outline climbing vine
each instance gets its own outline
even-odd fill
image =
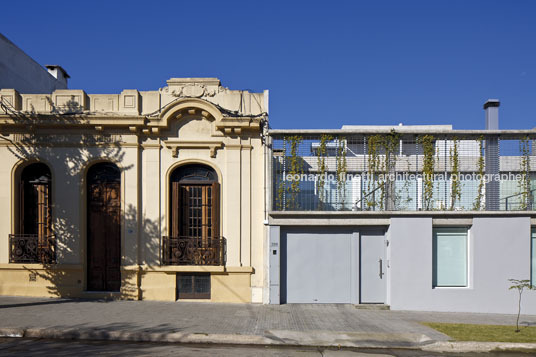
[[[343,210],[345,206],[346,194],[346,179],[347,169],[346,146],[346,139],[343,137],[339,137],[337,141],[336,171],[337,189],[337,196],[340,201],[340,209]]]
[[[320,143],[317,154],[317,162],[319,173],[317,184],[318,196],[319,194],[318,209],[323,211],[326,198],[325,185],[328,168],[326,164],[327,152],[327,143],[333,139],[332,135],[323,134],[320,139]]]
[[[461,184],[460,180],[459,157],[458,146],[459,142],[455,136],[452,140],[453,145],[450,149],[450,156],[449,154],[451,169],[451,181],[452,179],[451,188],[451,195],[450,210],[454,210],[457,201],[461,200]]]
[[[412,184],[412,182],[408,179],[406,179],[402,182],[404,182],[402,186],[399,190],[395,190],[394,209],[397,210],[405,210],[409,209],[409,205],[413,200],[410,193],[410,188]]]
[[[303,139],[301,136],[294,135],[287,138],[290,143],[290,147],[289,170],[288,175],[292,178],[291,183],[287,188],[289,192],[289,199],[287,204],[287,208],[294,210],[299,208],[298,198],[300,190],[300,178],[303,172],[303,160],[298,156],[299,151],[299,147]]]
[[[387,195],[386,209],[390,210],[394,209],[397,204],[397,198],[396,191],[394,187],[395,183],[394,175],[396,174],[396,160],[398,156],[401,136],[393,129],[390,133],[384,136],[382,144],[385,152],[385,171],[384,188],[381,190],[384,192],[382,200],[385,200],[385,192]]]
[[[522,156],[521,155],[520,170],[520,178],[518,182],[518,186],[520,190],[521,194],[520,210],[525,210],[529,209],[531,202],[530,168],[530,149],[529,140],[528,136],[523,137],[519,143]]]
[[[285,136],[283,139],[282,160],[278,163],[281,173],[279,177],[279,180],[277,188],[277,192],[276,209],[280,211],[284,210],[286,206],[286,202],[284,201],[285,197],[286,187],[286,153],[287,141]]]
[[[423,178],[423,206],[424,210],[431,210],[433,205],[434,174],[435,154],[435,138],[431,135],[426,135],[418,137],[418,143],[422,145],[424,157],[423,162],[423,168],[422,172]]]
[[[485,181],[484,174],[485,164],[483,150],[483,144],[484,140],[482,134],[479,138],[479,157],[477,165],[478,169],[477,177],[479,178],[479,182],[477,196],[473,205],[473,210],[478,210],[485,209],[482,204],[484,193]]]
[[[381,150],[382,137],[379,135],[372,135],[367,138],[367,158],[368,162],[367,193],[364,201],[366,208],[374,210],[377,204],[375,199],[375,195],[370,193],[377,188],[376,183],[382,187],[380,190],[383,191],[383,179],[382,175],[378,175],[383,170],[383,163],[379,155]],[[380,199],[380,209],[383,209],[383,203]]]
[[[368,183],[367,187],[368,195],[364,200],[365,204],[368,209],[375,209],[377,205],[380,210],[386,209],[394,209],[398,197],[394,188],[394,181],[390,177],[396,173],[396,160],[398,156],[400,141],[400,135],[393,130],[388,135],[373,135],[368,137],[367,144],[368,170]],[[370,193],[375,190],[379,190],[379,200],[375,199],[376,195]],[[386,206],[386,197],[391,203]]]
[[[387,156],[397,155],[399,151],[401,137],[399,133],[398,133],[393,129],[390,133],[384,136],[383,145],[384,148]],[[389,165],[394,167],[395,162],[392,157],[390,159],[391,163]]]

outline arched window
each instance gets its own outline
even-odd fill
[[[170,209],[171,215],[171,237],[184,237],[202,239],[207,240],[219,237],[219,187],[216,174],[212,168],[202,165],[190,165],[176,168],[171,175],[171,205]]]
[[[223,265],[223,253],[221,247],[221,240],[219,236],[219,211],[220,197],[217,173],[210,167],[199,164],[193,164],[179,167],[173,171],[170,177],[170,198],[169,217],[170,237],[166,237],[164,256],[164,263],[178,265]]]
[[[10,262],[17,262],[51,263],[55,262],[55,244],[52,229],[51,204],[51,172],[47,165],[40,163],[34,163],[25,167],[20,174],[18,208],[19,206],[17,230],[19,234],[12,234],[10,238],[11,243]]]

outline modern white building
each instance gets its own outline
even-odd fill
[[[21,93],[51,93],[55,90],[60,89],[67,89],[67,82],[70,77],[64,69],[58,65],[46,65],[45,68],[39,64],[22,50],[8,39],[0,33],[0,89],[13,89]]]
[[[273,303],[341,303],[385,305],[397,310],[450,311],[516,313],[516,292],[509,290],[509,279],[536,279],[536,222],[535,201],[536,181],[535,130],[498,130],[498,101],[490,100],[485,105],[487,130],[454,130],[449,126],[345,126],[339,130],[269,130],[271,156],[269,168],[272,195],[269,204],[269,238],[266,247],[269,264],[269,285],[268,302]],[[528,292],[524,298],[524,312],[536,315],[536,293]]]

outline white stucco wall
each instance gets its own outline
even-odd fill
[[[530,217],[474,217],[469,230],[469,252],[468,257],[469,287],[454,287],[432,288],[432,218],[392,217],[389,230],[390,244],[390,306],[394,310],[448,311],[494,313],[517,313],[517,292],[509,289],[508,278],[529,279],[531,266],[530,255],[531,246],[530,235]],[[536,314],[536,292],[526,291],[523,297],[523,313]]]

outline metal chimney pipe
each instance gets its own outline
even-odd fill
[[[485,203],[486,210],[500,210],[500,182],[495,179],[498,175],[500,171],[499,146],[499,140],[497,136],[487,136],[485,143],[485,172],[488,178],[486,185],[486,205]],[[500,103],[498,99],[488,99],[485,103],[483,107],[485,111],[486,130],[499,130],[499,115],[498,110]]]
[[[499,114],[498,109],[500,105],[500,101],[497,99],[488,99],[485,103],[483,107],[485,111],[486,123],[486,130],[499,130]]]

